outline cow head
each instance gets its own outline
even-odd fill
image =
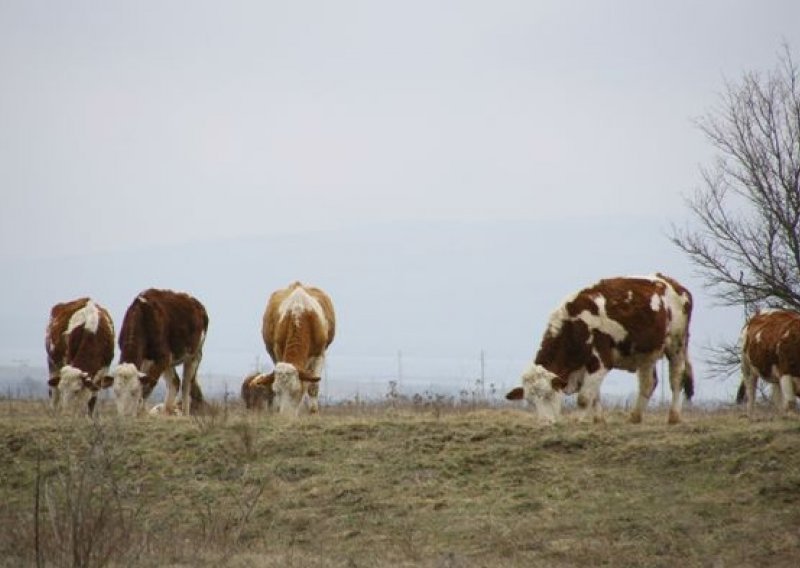
[[[146,374],[140,372],[133,363],[122,363],[117,366],[112,375],[104,379],[103,386],[112,386],[117,409],[119,416],[136,416],[143,412],[144,404],[144,388],[149,382]]]
[[[48,382],[49,386],[58,390],[59,407],[56,409],[70,414],[77,414],[86,413],[89,408],[89,401],[95,396],[99,388],[92,380],[88,373],[70,365],[66,365],[60,369],[58,375],[50,378]]]
[[[252,386],[271,385],[277,401],[278,413],[282,414],[299,413],[302,406],[303,398],[306,391],[313,397],[308,410],[312,413],[317,412],[316,398],[311,391],[316,388],[318,393],[318,384],[321,377],[315,377],[304,370],[299,370],[293,365],[281,362],[277,364],[274,371],[270,374],[257,376],[252,382]]]
[[[522,387],[515,388],[506,395],[507,399],[512,400],[525,399],[535,407],[538,418],[545,423],[555,423],[560,417],[562,405],[563,391],[553,387],[553,381],[559,382],[558,376],[540,365],[531,364],[522,375]]]

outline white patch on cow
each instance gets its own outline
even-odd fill
[[[630,303],[634,298],[634,294],[632,290],[628,290],[626,297],[626,301]]]
[[[662,307],[663,301],[662,297],[658,293],[654,293],[651,298],[650,304],[652,311],[656,312],[660,311]]]
[[[147,299],[144,296],[140,295],[138,296],[137,297],[137,301],[138,301],[142,303],[148,303]]]
[[[142,411],[144,402],[143,397],[143,391],[140,378],[142,375],[134,364],[130,363],[122,363],[115,368],[113,375],[113,384],[112,388],[114,395],[117,409],[119,416],[136,416]]]
[[[626,329],[616,321],[608,317],[606,309],[606,300],[604,296],[599,295],[594,298],[595,303],[598,308],[598,315],[593,314],[586,309],[578,315],[578,318],[586,323],[590,330],[598,330],[605,334],[610,336],[614,341],[618,343],[624,340],[628,333]]]
[[[100,312],[95,303],[89,299],[84,306],[71,315],[65,334],[69,334],[75,329],[79,327],[85,327],[86,330],[94,334],[98,330],[100,318]]]
[[[672,316],[670,320],[667,335],[675,342],[681,343],[685,341],[685,336],[689,325],[688,316],[686,312],[686,307],[690,302],[689,296],[685,293],[678,294],[669,282],[659,278],[654,279],[665,284],[665,289],[661,299],[664,306],[671,312]]]
[[[754,339],[756,343],[759,343],[761,341],[761,337],[762,331],[759,331],[755,334]]]
[[[279,313],[281,320],[285,317],[287,313],[290,313],[296,323],[303,313],[310,311],[314,311],[325,327],[327,327],[327,319],[323,309],[319,302],[302,288],[298,287],[281,302],[279,309]]]

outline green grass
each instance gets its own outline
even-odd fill
[[[115,420],[59,420],[49,415],[41,403],[0,402],[0,557],[10,566],[41,565],[245,566],[796,566],[800,553],[800,420],[769,417],[751,423],[738,411],[689,411],[683,424],[667,427],[664,411],[649,411],[642,425],[629,425],[621,412],[611,411],[604,426],[567,421],[554,427],[538,426],[529,412],[515,409],[453,410],[323,409],[322,416],[289,421],[230,408],[202,418],[151,418],[122,423]],[[93,541],[88,554],[78,543]]]

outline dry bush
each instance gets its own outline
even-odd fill
[[[103,566],[122,561],[143,545],[141,502],[137,500],[143,489],[136,479],[129,478],[125,473],[125,448],[118,431],[100,423],[62,418],[57,424],[58,428],[52,435],[57,447],[36,446],[32,448],[36,462],[32,493],[2,512],[3,524],[10,532],[3,532],[10,539],[0,544],[3,549],[18,561],[38,565],[88,567]]]

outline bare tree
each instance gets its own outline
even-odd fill
[[[671,240],[686,253],[703,277],[705,285],[721,306],[742,306],[747,316],[763,307],[780,307],[800,310],[800,118],[800,73],[793,59],[788,45],[784,45],[777,66],[765,75],[755,72],[746,73],[739,82],[727,82],[719,105],[696,122],[718,153],[710,167],[702,169],[702,184],[687,201],[696,223],[686,229],[673,228]],[[734,345],[720,345],[710,350],[711,369],[725,375],[739,360]]]

